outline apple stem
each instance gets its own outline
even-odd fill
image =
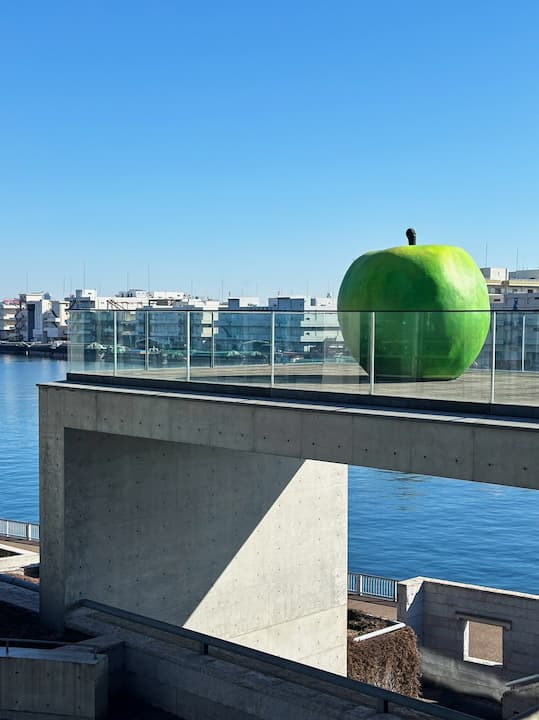
[[[406,231],[406,236],[408,240],[409,245],[416,245],[416,233],[415,229],[409,227]]]

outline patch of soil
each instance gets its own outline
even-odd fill
[[[376,617],[357,610],[348,609],[348,629],[354,631],[354,636],[365,634],[371,632],[388,627],[392,624],[391,622],[382,618]]]

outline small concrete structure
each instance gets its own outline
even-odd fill
[[[95,656],[89,652],[71,651],[65,649],[52,651],[10,647],[0,649],[0,716],[5,720],[27,720],[28,718],[57,720],[100,720],[105,717],[108,705],[108,658],[101,654]]]
[[[539,596],[427,578],[419,577],[398,583],[398,619],[412,627],[416,633],[420,647],[423,677],[453,690],[486,697],[500,702],[508,689],[507,682],[537,673],[539,667],[537,653],[539,645]]]
[[[39,563],[40,557],[39,553],[16,547],[14,544],[0,543],[0,573],[16,570],[29,565]]]

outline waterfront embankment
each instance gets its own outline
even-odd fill
[[[15,355],[30,357],[42,357],[61,360],[67,360],[67,343],[63,342],[59,343],[33,343],[21,341],[0,341],[0,353],[4,354]]]

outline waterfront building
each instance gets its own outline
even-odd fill
[[[0,303],[0,340],[7,340],[11,341],[19,339],[16,327],[16,316],[20,306],[19,300],[14,299],[6,299]]]
[[[29,342],[40,342],[47,343],[67,340],[68,309],[69,305],[68,301],[62,300],[53,300],[49,293],[39,292],[20,294],[19,306],[15,318],[17,339]]]
[[[507,268],[480,268],[485,277],[489,294],[491,310],[496,311],[496,351],[495,356],[496,368],[503,370],[539,370],[539,313],[527,312],[539,310],[539,269],[526,269],[509,272]],[[492,351],[492,339],[490,334],[478,361],[479,366],[490,367]]]

